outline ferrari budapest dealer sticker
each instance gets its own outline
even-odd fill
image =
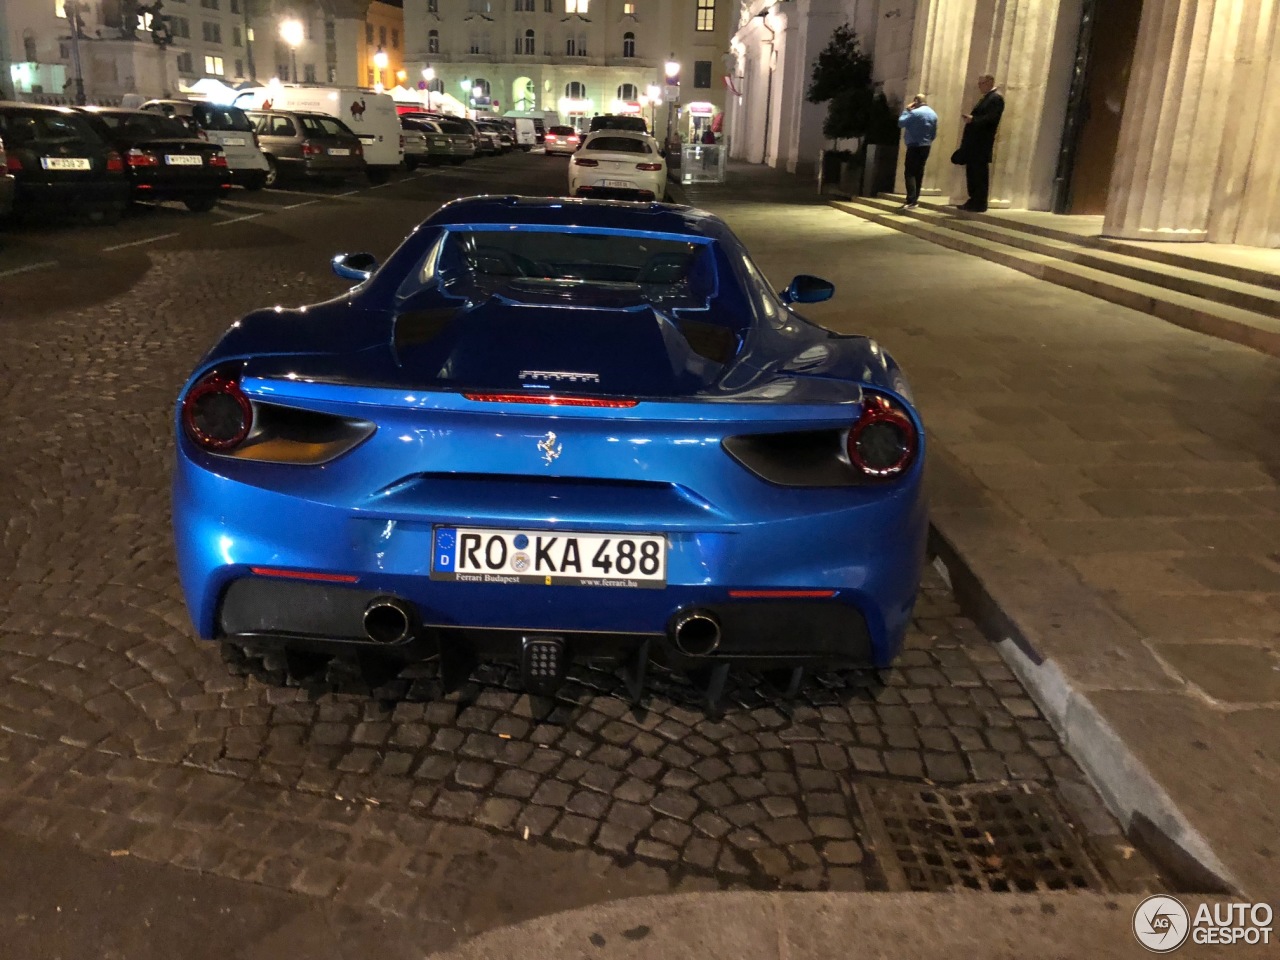
[[[1148,897],[1139,904],[1132,918],[1133,933],[1140,944],[1152,953],[1172,953],[1189,941],[1195,944],[1245,944],[1249,945],[1270,944],[1272,937],[1273,909],[1266,903],[1200,903],[1192,911],[1175,897],[1161,894]]]
[[[493,584],[537,584],[661,589],[665,586],[667,542],[664,536],[605,533],[546,532],[468,528],[439,527],[435,529],[431,579]]]

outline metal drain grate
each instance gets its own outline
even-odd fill
[[[1106,889],[1052,794],[1037,786],[980,785],[946,789],[898,782],[862,783],[853,787],[891,890],[927,892],[966,889],[999,892]]]

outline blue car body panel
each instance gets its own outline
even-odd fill
[[[264,570],[349,578],[331,587],[393,595],[414,605],[426,627],[665,636],[679,612],[708,604],[753,603],[755,593],[819,593],[864,621],[869,647],[860,658],[883,667],[898,653],[909,618],[925,553],[924,438],[905,378],[889,355],[868,338],[838,335],[810,323],[750,286],[748,254],[720,219],[685,207],[583,201],[477,198],[448,204],[414,231],[369,279],[342,297],[306,308],[259,310],[236,323],[196,367],[182,395],[211,370],[235,369],[244,392],[260,410],[301,411],[369,424],[367,436],[324,463],[266,462],[206,452],[186,436],[178,409],[174,523],[182,585],[196,629],[203,638],[226,638],[219,609],[231,585]],[[512,230],[544,227],[682,239],[715,279],[689,307],[627,300],[632,294],[586,291],[570,304],[456,294],[444,282],[417,287],[409,282],[449,228]],[[434,530],[455,527],[664,535],[668,544],[666,584],[661,590],[431,580]],[[888,481],[787,484],[767,480],[729,452],[735,437],[782,434],[821,438],[847,431],[863,409],[868,388],[897,402],[915,424],[920,447],[906,472]],[[567,406],[467,397],[475,391],[513,391],[512,376],[531,365],[537,369],[596,371],[635,403],[628,407]],[[732,333],[732,355],[709,359],[691,347],[687,324]],[[558,444],[554,461],[542,453],[549,432]],[[410,323],[425,324],[430,336],[404,333]]]

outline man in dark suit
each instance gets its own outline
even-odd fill
[[[959,149],[960,161],[965,165],[968,199],[966,203],[958,205],[960,209],[976,212],[985,212],[988,206],[989,186],[989,171],[997,129],[1004,109],[1004,99],[996,89],[995,78],[990,75],[978,76],[977,85],[982,96],[970,113],[962,115],[965,125]]]

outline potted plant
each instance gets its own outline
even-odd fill
[[[832,192],[833,183],[846,195],[854,195],[862,181],[861,139],[866,137],[875,88],[871,78],[872,62],[861,50],[856,33],[847,22],[835,29],[828,43],[815,60],[806,97],[810,103],[827,103],[827,114],[823,124],[823,134],[832,141],[832,148],[821,152],[819,160],[819,192]],[[859,141],[853,151],[839,148],[841,139]]]

